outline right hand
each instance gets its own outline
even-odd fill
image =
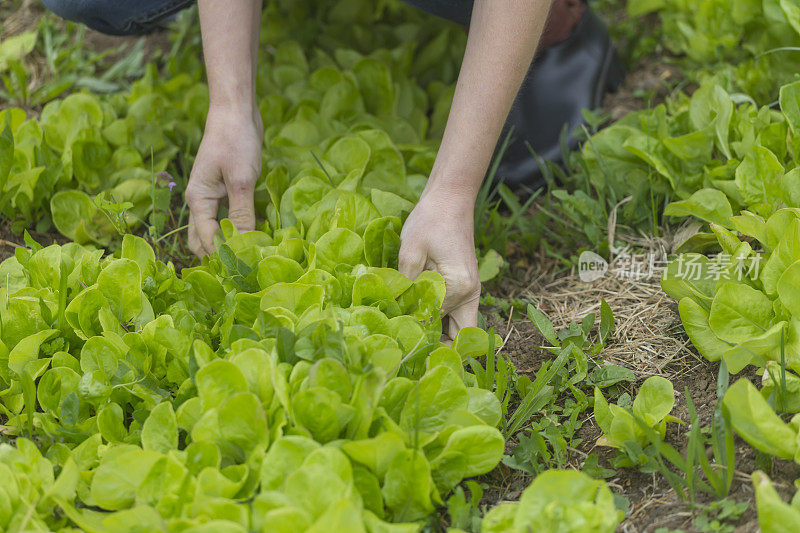
[[[261,170],[261,149],[263,137],[263,124],[258,110],[234,109],[229,107],[212,105],[209,109],[203,137],[194,162],[185,194],[185,199],[190,211],[188,233],[189,248],[196,255],[200,257],[214,252],[214,235],[219,226],[217,215],[220,201],[227,196],[229,209],[228,217],[239,231],[249,231],[255,229],[254,189]]]
[[[477,326],[481,287],[474,243],[473,218],[475,197],[450,188],[437,187],[432,178],[416,205],[404,223],[401,233],[401,242],[399,254],[399,272],[413,280],[424,270],[431,270],[440,273],[445,280],[446,291],[441,313],[448,318],[448,328],[442,332],[448,341],[452,341],[462,327]]]

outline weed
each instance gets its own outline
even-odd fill
[[[721,499],[699,507],[699,513],[694,520],[693,523],[697,530],[703,533],[732,533],[735,529],[735,524],[743,513],[749,508],[749,502],[737,502],[727,499]]]

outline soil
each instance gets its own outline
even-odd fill
[[[703,427],[710,423],[716,403],[717,365],[706,361],[696,353],[683,332],[675,304],[652,283],[629,284],[596,288],[588,287],[556,262],[529,253],[514,260],[515,270],[491,287],[492,295],[501,298],[524,297],[545,311],[561,327],[574,318],[595,310],[601,295],[608,299],[614,314],[622,319],[602,356],[632,369],[638,379],[630,393],[648,376],[658,374],[671,379],[676,389],[676,407],[672,414],[685,421],[689,415],[683,390],[688,389]],[[692,522],[699,512],[680,499],[661,475],[641,473],[632,469],[618,469],[608,482],[614,492],[628,499],[631,510],[617,530],[626,533],[650,532],[659,529],[699,531]],[[602,110],[614,120],[643,107],[660,103],[682,82],[679,71],[654,55],[638,60],[617,92],[606,97]],[[495,309],[483,308],[489,326],[506,340],[503,351],[520,374],[532,376],[552,354],[540,348],[546,342],[530,321],[520,318],[506,320],[499,317]],[[758,532],[750,474],[755,468],[755,455],[752,448],[737,440],[736,476],[729,499],[751,503],[736,524],[736,532]],[[502,501],[516,500],[531,480],[530,476],[502,465],[482,480],[489,485],[482,503],[491,506]],[[590,410],[586,410],[577,438],[582,439],[573,451],[571,467],[580,468],[583,458],[592,453],[598,454],[602,466],[609,468],[614,454],[609,448],[595,446],[600,433]],[[0,6],[4,35],[14,34],[33,26],[42,14],[39,2],[24,0]],[[800,467],[793,462],[776,461],[770,477],[785,500],[794,493],[793,481],[800,476]],[[0,223],[0,261],[11,256],[15,247],[23,244],[21,236],[11,233],[6,223]],[[86,38],[87,46],[100,49],[137,41],[136,37],[111,37],[89,31]],[[680,451],[685,447],[687,427],[670,423],[666,440]],[[148,35],[145,48],[149,57],[169,42],[165,33]],[[32,237],[43,245],[68,241],[57,232],[42,234],[31,233]],[[511,453],[515,444],[512,438],[507,444],[507,453]],[[707,503],[713,500],[701,494],[699,504]]]
[[[110,67],[118,60],[125,58],[137,44],[142,43],[143,63],[147,63],[159,57],[162,52],[169,51],[171,44],[168,31],[155,31],[143,36],[111,36],[86,28],[82,38],[83,46],[98,53],[109,52],[101,61],[97,74]],[[36,28],[47,11],[39,0],[8,0],[0,4],[0,36],[4,39]],[[38,51],[34,51],[25,59],[25,67],[29,77],[31,86],[38,86],[52,78],[52,74],[48,71],[44,58]],[[37,116],[41,110],[38,106],[30,107],[22,106],[29,115]],[[59,27],[66,28],[66,22],[52,15],[58,21]],[[9,106],[8,102],[0,101],[0,110]]]
[[[660,26],[657,14],[631,18],[627,12],[627,0],[592,0],[594,8],[606,23],[615,46],[627,69],[626,77],[621,86],[613,93],[608,94],[603,102],[602,109],[612,122],[618,120],[627,114],[640,109],[657,105],[678,87],[687,89],[680,71],[676,66],[669,63],[671,57],[658,43],[658,33]],[[689,86],[689,93],[693,92]]]
[[[597,357],[615,362],[633,370],[638,380],[626,391],[633,396],[643,380],[654,373],[673,381],[676,395],[676,405],[672,414],[687,424],[669,424],[665,441],[685,454],[689,417],[685,393],[688,389],[702,428],[711,425],[717,400],[716,388],[718,364],[708,362],[697,354],[683,331],[675,304],[664,294],[654,297],[652,280],[645,279],[618,286],[614,280],[608,280],[592,285],[581,282],[574,273],[566,272],[554,276],[560,267],[552,260],[536,258],[537,268],[519,269],[491,288],[491,294],[498,298],[524,298],[546,312],[558,329],[584,316],[598,296],[604,294],[615,315],[617,330]],[[642,473],[633,469],[619,468],[608,481],[611,490],[629,501],[629,512],[617,531],[628,533],[651,532],[663,528],[691,532],[700,531],[693,523],[704,506],[714,501],[714,497],[700,493],[695,507],[681,500],[662,475]],[[481,310],[489,327],[507,341],[501,350],[520,373],[532,377],[544,361],[553,357],[539,346],[548,344],[532,323],[517,313],[513,320],[501,318],[496,307],[483,306]],[[754,532],[759,531],[750,474],[757,469],[754,449],[736,438],[736,475],[728,500],[750,504],[734,525],[736,532]],[[531,480],[529,475],[502,465],[483,480],[490,488],[485,493],[483,503],[489,507],[499,502],[516,500]],[[572,451],[570,466],[579,470],[588,454],[597,454],[603,467],[610,468],[616,451],[595,444],[602,433],[594,422],[592,409],[581,414],[582,426],[575,435],[580,441]],[[787,501],[794,493],[793,481],[800,476],[800,467],[794,462],[775,460],[770,476],[778,492]],[[634,317],[640,317],[642,323],[655,324],[661,335],[654,335],[634,322]],[[753,370],[730,379],[746,378],[757,381]],[[511,453],[516,443],[511,439],[507,444],[507,453]],[[586,300],[586,309],[578,308],[576,302]],[[646,361],[641,355],[659,351]]]
[[[626,75],[624,82],[616,92],[607,94],[603,102],[602,110],[613,123],[628,114],[646,107],[652,107],[664,101],[675,89],[681,82],[682,78],[679,71],[675,66],[664,63],[662,58],[654,56],[648,56],[640,60],[634,69],[630,70]]]
[[[12,232],[8,223],[0,223],[0,262],[14,255],[14,249],[18,247],[24,247],[24,240],[22,235]],[[30,230],[27,231],[35,241],[44,246],[48,246],[54,243],[64,244],[70,240],[54,230],[46,233],[40,233]]]
[[[168,50],[170,46],[169,33],[165,31],[156,31],[144,36],[111,36],[87,28],[83,38],[84,46],[98,52],[124,45],[133,45],[140,40],[144,40],[143,49],[145,61],[148,61],[164,50]],[[45,14],[46,10],[39,0],[9,0],[6,4],[0,7],[0,19],[3,23],[0,27],[0,33],[6,38],[34,28],[38,23],[40,18]],[[118,56],[112,55],[108,59],[112,61]],[[120,52],[120,57],[124,52]]]

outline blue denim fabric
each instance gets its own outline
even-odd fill
[[[65,19],[82,23],[100,32],[112,35],[126,35],[147,33],[158,27],[160,21],[193,4],[195,0],[41,0],[45,7]]]
[[[65,19],[82,23],[100,32],[112,35],[125,35],[146,33],[156,28],[161,20],[193,4],[193,0],[41,0],[45,7]],[[473,0],[402,0],[407,3],[429,13],[455,22],[467,27],[471,16]]]
[[[473,7],[473,0],[402,0],[406,3],[428,13],[438,16],[465,26],[469,25]]]

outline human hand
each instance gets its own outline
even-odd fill
[[[195,254],[201,257],[214,251],[214,234],[219,227],[217,213],[220,201],[227,196],[229,209],[228,217],[240,231],[249,231],[255,228],[254,188],[261,170],[261,149],[263,134],[263,125],[258,111],[241,110],[218,106],[210,106],[204,133],[191,173],[185,194],[186,202],[190,210],[188,234],[189,249]]]
[[[481,287],[474,244],[473,225],[474,198],[460,196],[444,189],[426,190],[407,219],[401,231],[401,245],[399,255],[399,271],[413,280],[424,270],[431,270],[442,274],[446,285],[446,294],[441,313],[448,318],[448,326],[445,335],[452,340],[461,328],[477,325],[479,299]]]

